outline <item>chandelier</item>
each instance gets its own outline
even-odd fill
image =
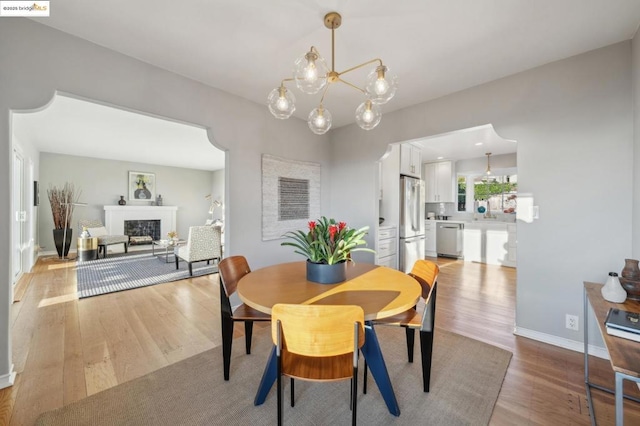
[[[365,96],[365,100],[356,108],[355,115],[356,121],[361,128],[365,130],[373,129],[379,124],[382,115],[380,105],[387,103],[395,94],[397,87],[397,76],[391,74],[389,69],[383,64],[382,59],[374,59],[340,72],[335,71],[335,30],[341,26],[341,15],[336,12],[331,12],[324,16],[324,26],[331,30],[331,69],[329,70],[324,60],[316,48],[312,46],[308,52],[294,62],[293,77],[283,79],[279,87],[272,90],[268,97],[268,108],[276,118],[283,119],[289,118],[295,110],[295,95],[285,86],[285,82],[294,81],[299,90],[307,94],[315,94],[323,91],[318,107],[312,110],[308,117],[308,125],[313,132],[320,135],[325,133],[331,128],[332,120],[331,113],[323,105],[324,98],[331,84],[341,82],[359,91]],[[342,76],[350,72],[375,63],[378,63],[367,76],[364,88],[359,87],[343,79]]]

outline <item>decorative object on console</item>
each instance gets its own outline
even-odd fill
[[[156,199],[156,205],[158,206],[162,206],[163,204],[163,200],[161,195],[159,194]]]
[[[634,259],[625,259],[625,265],[621,272],[619,280],[622,286],[627,293],[627,298],[634,300],[640,300],[640,274],[639,261]]]
[[[622,287],[618,277],[618,274],[614,272],[610,272],[608,280],[602,288],[601,293],[604,299],[610,302],[615,303],[622,303],[627,299],[627,294],[623,287]]]
[[[155,198],[155,174],[153,173],[129,171],[129,200],[141,201],[154,202]]]
[[[295,253],[301,254],[307,258],[307,280],[325,284],[330,284],[346,280],[346,262],[351,260],[351,252],[360,251],[375,253],[372,249],[357,246],[367,245],[364,237],[370,227],[366,226],[356,230],[348,228],[346,222],[337,222],[333,219],[329,219],[324,216],[318,220],[308,222],[308,233],[300,230],[287,232],[285,236],[293,241],[281,242],[281,246],[291,246],[295,248]]]
[[[295,97],[285,86],[285,82],[295,81],[297,88],[307,94],[315,94],[322,91],[322,95],[318,107],[309,113],[308,120],[309,128],[315,133],[320,135],[325,133],[332,127],[332,115],[323,105],[324,98],[331,84],[341,82],[361,92],[365,97],[364,102],[357,107],[355,114],[358,125],[366,131],[375,128],[381,120],[381,110],[379,105],[387,103],[395,94],[397,87],[397,76],[391,74],[390,70],[384,65],[381,59],[376,58],[352,67],[342,72],[335,71],[335,30],[341,26],[341,15],[336,12],[330,12],[324,16],[324,26],[331,30],[331,70],[329,70],[323,58],[314,46],[294,63],[293,77],[283,79],[280,85],[271,91],[268,97],[268,106],[270,111],[276,118],[283,119],[289,118],[295,110]],[[342,79],[343,74],[377,63],[367,76],[364,89]]]
[[[72,235],[72,229],[68,227],[72,219],[75,207],[87,204],[78,203],[78,201],[81,191],[76,191],[74,185],[67,182],[62,188],[51,184],[47,192],[53,216],[54,227],[53,234],[55,246],[60,260],[66,260],[71,243]]]
[[[126,200],[125,202],[124,196],[120,196],[120,201],[119,199],[118,204],[122,206],[126,205]]]

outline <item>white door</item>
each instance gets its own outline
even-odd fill
[[[24,192],[24,161],[22,155],[16,150],[14,150],[13,161],[12,186],[12,235],[11,239],[12,255],[12,280],[14,285],[22,273],[22,266],[23,262],[22,253],[22,243],[24,240],[24,224],[26,220],[26,213],[23,206]]]

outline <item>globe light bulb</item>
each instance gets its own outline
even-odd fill
[[[320,105],[319,107],[311,111],[308,118],[308,124],[310,129],[316,134],[321,135],[327,132],[331,128],[332,122],[332,118],[331,113]]]
[[[377,95],[381,95],[385,94],[388,90],[389,89],[389,85],[385,78],[383,76],[382,78],[378,78],[375,84],[375,89],[374,89]]]
[[[309,61],[309,63],[305,69],[304,73],[304,77],[306,81],[310,82],[314,82],[318,79],[318,74],[317,69],[314,62],[313,61]]]
[[[370,123],[373,121],[374,117],[374,115],[371,109],[366,109],[362,116],[362,120],[366,123]]]
[[[376,127],[379,123],[381,119],[381,108],[377,105],[373,104],[371,100],[367,99],[366,101],[359,105],[356,111],[356,122],[362,129],[366,130],[370,130]]]
[[[289,103],[287,99],[285,97],[281,96],[280,96],[277,101],[276,104],[276,108],[280,111],[287,111],[289,108]]]

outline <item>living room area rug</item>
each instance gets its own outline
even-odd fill
[[[180,268],[176,270],[175,261],[166,262],[164,254],[159,256],[148,253],[123,256],[114,256],[97,260],[77,262],[77,290],[79,299],[93,296],[174,281],[190,278],[187,263],[180,261]],[[193,266],[193,277],[211,274],[218,272],[217,263],[196,262]]]
[[[43,413],[36,422],[37,426],[89,425],[96,426],[117,425],[121,426],[170,425],[274,425],[277,419],[275,383],[263,405],[254,407],[253,400],[272,346],[269,326],[254,331],[252,355],[245,355],[243,341],[234,341],[229,382],[223,379],[222,349],[218,347],[49,412]],[[488,425],[512,355],[504,349],[437,328],[434,337],[432,374],[430,392],[423,393],[419,346],[413,363],[407,363],[405,332],[400,328],[379,326],[376,330],[401,412],[399,418],[390,414],[373,379],[369,377],[368,393],[362,394],[362,356],[360,360],[357,415],[359,425]],[[321,383],[298,380],[295,387],[295,408],[290,407],[288,378],[284,383],[283,420],[286,425],[318,425],[349,424],[351,419],[349,404],[350,392],[349,381]]]

